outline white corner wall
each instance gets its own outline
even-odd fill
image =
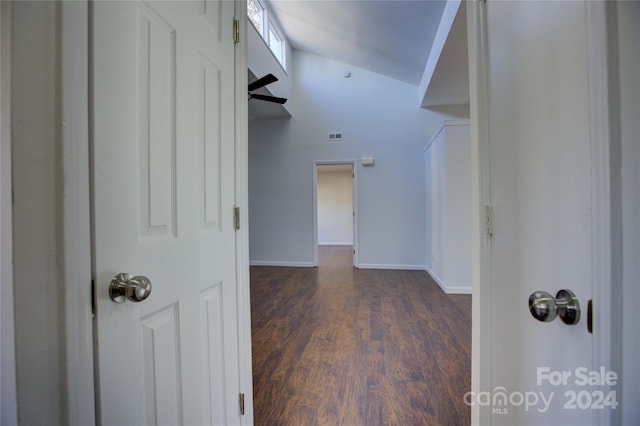
[[[250,258],[253,264],[267,264],[313,266],[313,187],[314,161],[327,162],[359,159],[366,155],[376,158],[374,167],[363,167],[358,163],[358,255],[359,267],[425,269],[425,199],[422,145],[443,120],[453,116],[418,108],[415,103],[417,87],[349,65],[293,49],[292,62],[292,95],[295,106],[293,117],[250,121],[249,126],[249,194]],[[341,131],[345,138],[339,142],[329,142],[327,133]],[[350,78],[343,77],[347,71],[351,72]]]
[[[318,245],[353,245],[353,180],[351,171],[321,171],[322,166],[318,166],[317,186],[318,234]]]
[[[426,270],[446,293],[471,293],[471,235],[472,231],[471,198],[471,154],[469,120],[445,121],[428,143],[424,151],[426,206]]]

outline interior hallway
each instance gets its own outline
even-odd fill
[[[319,268],[251,267],[251,295],[255,425],[466,425],[470,423],[470,408],[463,403],[463,396],[470,389],[471,357],[471,295],[445,295],[424,271],[360,270],[352,267],[351,246],[319,246]]]

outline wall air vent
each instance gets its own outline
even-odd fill
[[[331,141],[338,141],[343,139],[343,133],[341,132],[335,132],[333,133],[329,133],[328,136],[328,140]]]

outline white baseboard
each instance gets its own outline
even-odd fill
[[[304,262],[270,261],[262,261],[250,260],[249,264],[252,266],[269,266],[292,267],[312,267],[317,266],[310,262]]]
[[[425,265],[413,265],[391,264],[361,264],[357,265],[359,269],[366,269],[401,270],[425,270]]]
[[[446,290],[444,290],[446,294],[466,294],[471,295],[472,291],[471,287],[459,286],[448,286]]]
[[[351,242],[319,242],[318,245],[325,246],[351,246],[354,244]]]
[[[467,286],[456,286],[446,285],[430,268],[426,267],[424,269],[432,278],[438,285],[446,294],[472,294],[472,289],[471,285]]]

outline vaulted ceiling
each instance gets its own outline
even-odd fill
[[[350,64],[418,86],[422,78],[427,60],[446,2],[441,0],[277,0],[269,0],[268,4],[277,17],[292,47]]]

